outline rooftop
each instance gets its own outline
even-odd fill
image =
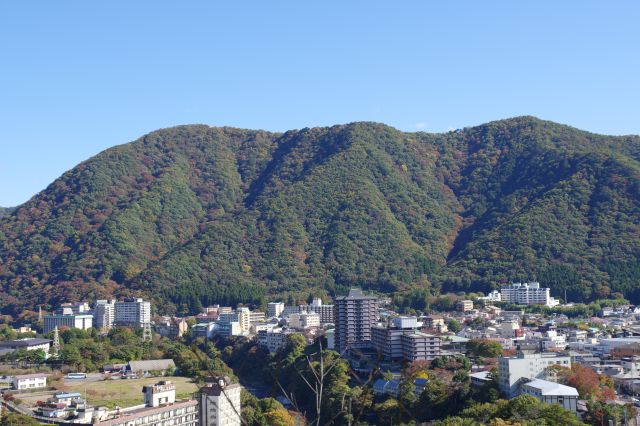
[[[578,392],[575,388],[557,383],[544,380],[540,379],[535,379],[522,385],[540,390],[542,395],[574,396],[578,397]]]

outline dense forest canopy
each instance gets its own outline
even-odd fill
[[[153,298],[165,312],[192,312],[207,303],[262,303],[266,298],[317,292],[335,294],[355,285],[384,292],[409,291],[485,291],[506,282],[536,279],[551,287],[554,295],[585,302],[619,291],[636,303],[640,301],[640,137],[601,136],[532,117],[519,117],[441,134],[405,133],[382,124],[363,122],[279,133],[193,125],[157,130],[131,143],[110,148],[67,172],[39,194],[0,219],[0,307],[5,314],[42,304],[52,306],[64,301],[139,294]]]

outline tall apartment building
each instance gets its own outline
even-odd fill
[[[559,301],[550,296],[550,288],[542,288],[538,282],[533,282],[531,283],[516,283],[501,288],[501,301],[507,303],[522,305],[536,305],[555,306],[559,304]]]
[[[205,386],[201,388],[198,394],[200,426],[241,426],[241,392],[242,386],[238,384],[231,384],[228,379],[224,378],[215,379],[208,377],[205,381]]]
[[[405,360],[410,361],[435,359],[441,352],[441,341],[439,337],[434,335],[419,332],[418,329],[422,324],[418,322],[416,317],[400,317],[393,320],[392,326],[388,327],[376,326],[372,328],[372,341],[373,345],[383,358],[389,360]]]
[[[356,346],[367,345],[371,343],[371,330],[376,323],[378,318],[377,308],[378,300],[376,296],[367,296],[359,289],[351,289],[347,296],[336,297],[334,305],[335,341],[336,350],[341,353],[351,346]]]
[[[519,352],[516,357],[499,357],[499,383],[500,389],[505,395],[509,399],[519,395],[521,391],[520,387],[526,380],[541,379],[547,379],[547,368],[553,365],[560,365],[564,367],[571,368],[571,358],[568,356],[558,356],[554,353],[539,353],[527,354]]]
[[[150,302],[144,300],[140,298],[125,298],[124,300],[115,302],[115,317],[114,322],[116,325],[142,328],[144,324],[147,324],[151,322],[151,311]]]
[[[99,330],[106,331],[112,328],[115,320],[115,300],[97,300],[94,309],[94,326]]]

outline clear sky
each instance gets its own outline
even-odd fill
[[[327,125],[362,120],[383,122],[404,130],[445,131],[518,115],[534,115],[599,133],[640,135],[640,1],[344,1],[116,1],[1,1],[0,7],[0,206],[12,206],[24,202],[74,165],[110,146],[131,141],[152,130],[179,124],[198,123],[278,130]]]

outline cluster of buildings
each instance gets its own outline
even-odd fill
[[[107,331],[116,326],[124,326],[136,328],[142,328],[147,324],[151,323],[151,303],[140,298],[126,298],[120,301],[112,300],[97,300],[93,309],[85,302],[63,304],[52,314],[43,315],[44,326],[43,330],[45,334],[51,332],[56,328],[60,329],[63,327],[80,329],[85,330],[93,327],[102,331]]]
[[[38,419],[57,419],[72,422],[67,424],[89,424],[105,426],[148,426],[171,425],[196,426],[241,426],[241,385],[232,383],[227,377],[205,378],[205,384],[189,399],[180,401],[176,399],[176,386],[172,381],[162,380],[152,385],[142,386],[143,404],[110,410],[103,407],[95,407],[88,405],[79,392],[57,392],[45,401],[39,401],[34,411],[34,416]],[[19,380],[26,380],[26,377],[20,376]],[[43,375],[34,375],[40,379]]]

